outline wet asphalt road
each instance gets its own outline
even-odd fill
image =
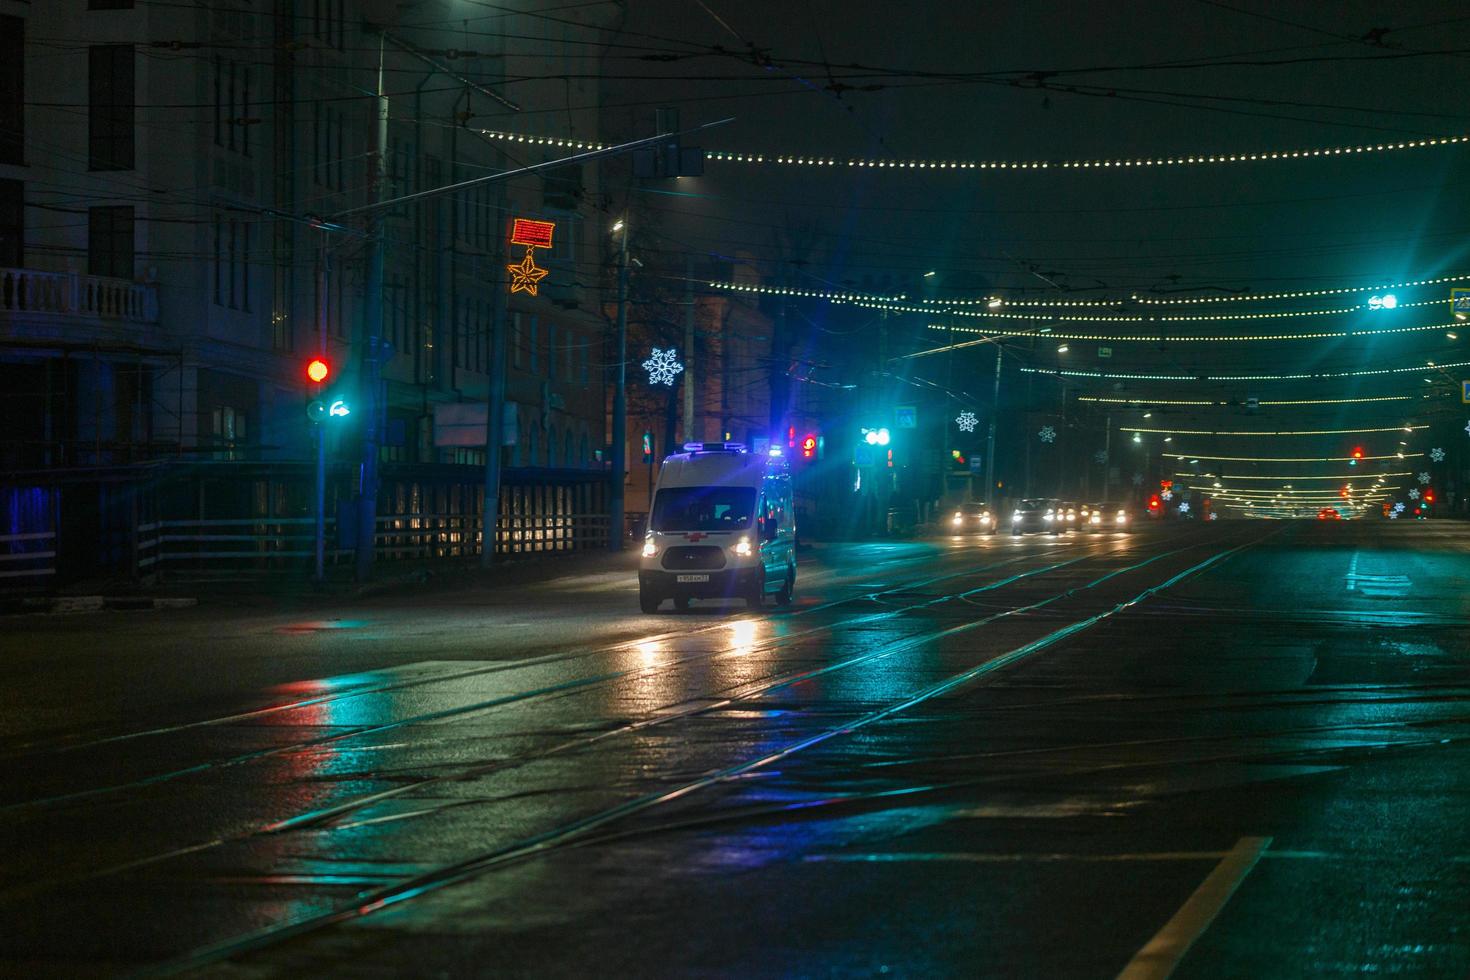
[[[632,573],[584,570],[531,586],[283,608],[249,599],[178,611],[0,619],[0,973],[65,976],[168,971],[229,976],[800,976],[1255,977],[1366,974],[1470,976],[1470,528],[1452,523],[1224,523],[1147,528],[1134,535],[956,539],[823,547],[801,566],[797,605],[781,611],[699,604],[689,614],[638,615]]]

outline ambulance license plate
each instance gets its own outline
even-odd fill
[[[679,574],[676,578],[677,583],[705,583],[709,582],[709,574]]]

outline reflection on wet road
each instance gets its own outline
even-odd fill
[[[1470,973],[1470,833],[1462,816],[1470,792],[1470,668],[1463,583],[1470,532],[1449,524],[1223,524],[1146,528],[1130,535],[963,539],[828,546],[803,563],[796,606],[754,613],[713,603],[655,617],[636,615],[631,576],[586,574],[487,595],[428,594],[304,612],[205,608],[112,625],[100,619],[18,619],[7,638],[0,899],[7,922],[0,957],[16,973],[232,968],[265,973],[615,973],[1248,976],[1354,971],[1446,976]]]

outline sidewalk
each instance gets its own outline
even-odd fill
[[[150,583],[121,579],[100,579],[74,583],[53,595],[29,597],[20,596],[0,598],[0,614],[53,613],[164,609],[228,602],[237,605],[311,604],[317,601],[339,603],[344,600],[367,600],[387,595],[405,596],[531,584],[573,575],[592,575],[625,571],[636,577],[637,552],[630,548],[616,554],[602,550],[502,560],[489,569],[479,568],[478,559],[378,562],[368,583],[356,583],[350,563],[328,568],[326,582],[312,583],[309,573],[294,570],[271,574],[243,574],[223,571],[191,575],[176,574],[163,581]]]

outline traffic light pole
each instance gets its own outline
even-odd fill
[[[994,507],[994,494],[996,489],[995,458],[995,448],[1001,381],[1003,348],[997,340],[995,344],[996,351],[995,374],[993,386],[993,402],[988,427],[986,458],[986,474],[987,484],[984,495],[984,501]]]
[[[613,552],[622,551],[624,532],[624,487],[626,464],[626,378],[627,343],[628,241],[630,227],[626,218],[622,222],[619,258],[616,327],[616,353],[615,360],[611,474],[609,488],[609,512],[608,549]]]
[[[486,453],[482,513],[481,568],[490,568],[493,564],[498,533],[499,492],[501,481],[501,447],[503,443],[507,341],[507,286],[503,279],[505,272],[506,237],[502,230],[497,247],[496,267],[500,275],[493,301],[490,376],[487,396]],[[504,215],[505,194],[504,184],[497,188],[497,214]]]
[[[381,208],[369,212],[365,285],[364,327],[368,340],[364,354],[362,377],[363,399],[366,405],[358,493],[355,577],[359,582],[370,578],[375,555],[378,480],[379,430],[386,408],[381,388],[384,255],[384,222]],[[372,177],[370,195],[375,202],[381,202],[384,193],[388,119],[388,101],[384,94],[383,40],[380,35],[380,61],[377,79],[376,118],[373,153],[371,157]]]
[[[319,584],[324,581],[326,426],[323,421],[315,422],[317,450],[315,481],[315,511],[314,570],[313,581]],[[326,361],[328,341],[328,317],[326,305],[329,294],[329,254],[324,239],[319,253],[317,274],[318,356]]]

